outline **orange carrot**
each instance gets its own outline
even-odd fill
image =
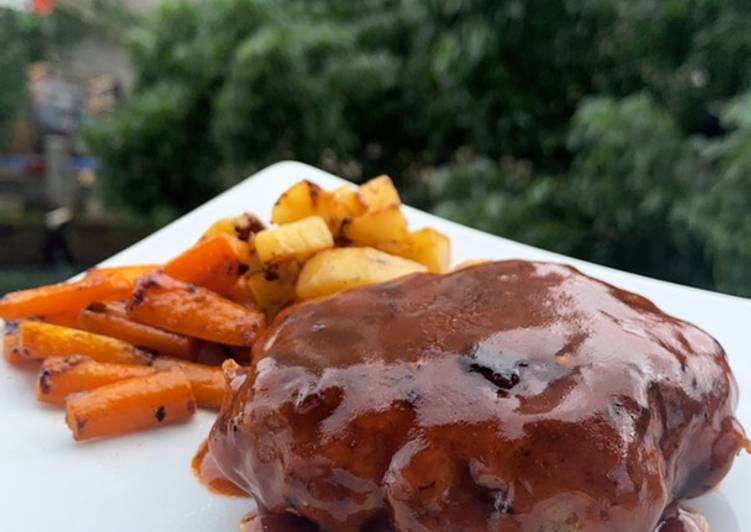
[[[154,362],[153,366],[158,369],[166,369],[176,367],[183,371],[190,383],[198,406],[203,408],[219,410],[226,392],[226,384],[223,372],[220,367],[194,363],[174,359],[158,358]]]
[[[52,357],[44,360],[37,379],[36,390],[37,399],[43,402],[55,404],[63,404],[67,396],[73,393],[91,390],[115,382],[130,378],[148,375],[156,371],[153,367],[125,364],[101,363],[80,355],[75,355],[67,357]]]
[[[160,267],[156,264],[146,264],[144,265],[137,265],[106,267],[95,267],[88,270],[85,277],[88,278],[109,279],[115,276],[121,282],[126,284],[131,287],[142,277],[147,274],[153,272]]]
[[[119,339],[145,349],[154,351],[161,354],[189,360],[195,360],[199,349],[198,341],[190,338],[133,321],[109,311],[105,305],[95,302],[79,313],[77,324],[79,328],[90,332]]]
[[[19,330],[19,340],[20,354],[31,359],[43,359],[55,356],[66,356],[76,354],[87,356],[99,362],[105,362],[135,364],[149,364],[153,357],[148,353],[135,347],[131,344],[112,338],[70,328],[39,322],[29,321],[20,323]]]
[[[265,327],[265,317],[261,312],[245,308],[206,289],[178,281],[162,274],[155,274],[144,277],[138,284],[128,305],[128,316],[136,321],[177,333],[218,343],[237,346],[250,346]]]
[[[137,279],[154,267],[148,266],[121,268],[104,268],[91,270],[82,280],[49,285],[38,288],[11,292],[0,298],[0,318],[7,320],[76,312],[93,302],[126,297],[129,296]]]
[[[18,343],[19,338],[18,331],[19,322],[9,321],[4,324],[3,339],[3,354],[6,361],[12,364],[21,364],[28,361],[29,359],[21,355]]]
[[[46,323],[68,327],[75,327],[77,322],[79,311],[78,310],[70,312],[65,312],[48,315],[39,316],[37,319]]]
[[[80,441],[106,436],[112,436],[174,423],[190,418],[195,412],[196,404],[190,384],[181,369],[174,368],[164,371],[159,371],[152,374],[119,381],[85,392],[75,393],[66,399],[66,422],[71,430],[75,440]]]
[[[249,285],[246,276],[242,276],[237,279],[235,283],[225,295],[229,299],[247,308],[254,309],[258,309],[258,305],[256,303]]]
[[[167,263],[163,268],[164,273],[178,280],[202,286],[219,293],[226,294],[232,287],[240,276],[241,272],[249,261],[249,248],[247,243],[225,233],[218,233],[201,240],[181,254]]]

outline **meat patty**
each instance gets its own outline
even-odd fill
[[[703,330],[662,313],[651,301],[591,278],[568,266],[520,261],[480,264],[448,275],[420,274],[297,306],[279,318],[255,346],[250,371],[239,371],[231,381],[232,393],[212,431],[209,447],[224,473],[255,497],[264,512],[299,514],[325,530],[352,531],[382,528],[404,531],[625,531],[653,531],[672,502],[706,492],[726,474],[745,439],[733,413],[737,398],[736,386],[721,346]]]

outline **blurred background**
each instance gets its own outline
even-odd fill
[[[287,158],[304,161],[356,182],[386,172],[395,179],[407,203],[492,233],[603,264],[659,278],[751,297],[751,3],[747,0],[275,0],[0,0],[0,292],[60,279],[98,262],[268,164]]]

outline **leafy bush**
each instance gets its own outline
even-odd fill
[[[0,52],[0,147],[8,140],[5,127],[7,123],[19,115],[27,104],[27,69],[32,60],[36,59],[38,55],[36,28],[31,20],[23,14],[8,8],[0,8],[0,33],[3,37]]]

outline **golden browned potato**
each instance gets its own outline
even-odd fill
[[[383,175],[368,181],[360,186],[360,195],[368,211],[379,211],[400,204],[400,198],[398,192],[391,179],[387,175]]]
[[[223,218],[216,221],[206,230],[202,236],[202,238],[207,238],[219,234],[225,234],[235,236],[235,217],[226,217],[228,218]]]
[[[408,236],[407,222],[398,205],[394,205],[380,211],[368,212],[351,220],[343,226],[342,232],[344,236],[355,245],[378,247],[380,243],[387,242],[397,243],[405,240]]]
[[[360,193],[359,189],[353,186],[343,185],[332,191],[332,197],[338,204],[342,206],[347,216],[353,218],[365,213],[367,206]]]
[[[252,274],[247,277],[247,283],[255,301],[266,313],[268,318],[273,318],[280,309],[295,299],[295,285],[300,269],[299,264],[293,260],[265,265],[262,272]]]
[[[345,196],[340,193],[336,195],[308,181],[302,181],[289,188],[279,199],[272,210],[272,222],[278,224],[286,224],[312,216],[319,216],[323,218],[333,234],[337,234],[345,218],[353,216],[349,209],[354,208],[354,203],[351,198]],[[340,198],[347,201],[341,203]]]
[[[252,240],[252,236],[265,228],[265,226],[258,217],[250,213],[244,213],[238,216],[223,218],[216,221],[208,228],[202,236],[203,239],[219,234],[225,234],[236,237],[244,241],[248,241]]]
[[[297,280],[296,293],[298,299],[303,300],[330,295],[357,286],[383,282],[414,273],[424,272],[428,269],[424,265],[368,247],[349,247],[326,250],[317,254],[305,263]]]
[[[288,223],[260,232],[255,236],[254,247],[259,259],[264,263],[277,262],[290,259],[303,261],[317,252],[335,246],[332,234],[323,218],[319,216],[311,216],[298,221]]]
[[[379,249],[420,263],[425,265],[431,273],[444,273],[448,271],[451,259],[451,250],[450,241],[447,236],[432,228],[427,228],[411,233],[405,240],[398,242],[387,242],[376,245]]]
[[[316,214],[318,205],[321,197],[327,195],[326,191],[317,185],[306,180],[304,180],[295,184],[280,196],[273,208],[272,213],[271,222],[275,224],[285,224],[299,220]]]

